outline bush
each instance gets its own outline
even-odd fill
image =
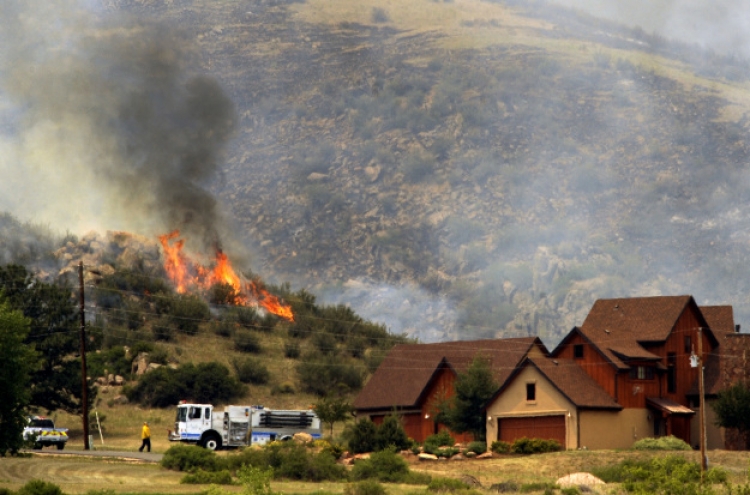
[[[63,495],[61,488],[52,483],[36,479],[28,482],[20,488],[17,492],[18,495]]]
[[[312,354],[297,365],[296,371],[303,390],[321,397],[329,394],[333,390],[344,392],[351,391],[357,391],[361,388],[363,379],[360,367],[346,362],[341,359],[330,355]]]
[[[507,442],[503,441],[493,441],[490,448],[493,453],[500,454],[506,454],[511,452],[511,444]]]
[[[244,359],[236,359],[232,362],[237,374],[238,379],[243,383],[258,385],[260,385],[268,383],[270,376],[270,372],[264,364],[258,360],[253,358],[248,358]]]
[[[531,439],[523,437],[514,441],[511,447],[511,452],[518,454],[531,454],[553,452],[562,450],[560,443],[555,440],[547,439],[539,439],[537,438]]]
[[[176,369],[162,367],[142,376],[135,386],[127,389],[125,393],[130,401],[153,407],[170,407],[186,397],[191,397],[198,403],[230,402],[244,394],[245,386],[233,377],[225,366],[219,363],[212,362],[195,365],[191,363],[185,364]]]
[[[349,448],[352,453],[360,453],[371,452],[376,450],[375,438],[377,433],[377,426],[368,418],[363,418],[351,425],[347,426],[344,432],[344,437],[346,438]]]
[[[285,381],[272,387],[271,394],[274,395],[291,395],[296,393],[294,386],[291,381]]]
[[[187,474],[179,482],[183,484],[206,484],[229,485],[233,484],[233,480],[230,472],[226,469],[218,471],[207,471],[200,469]]]
[[[252,331],[244,329],[237,329],[233,336],[234,346],[237,351],[248,353],[259,353],[261,350],[260,338]]]
[[[614,466],[610,466],[594,469],[591,473],[608,483],[622,483],[623,488],[629,492],[642,493],[697,494],[698,492],[695,484],[700,481],[700,465],[677,455],[669,455],[662,457],[656,457],[646,460],[626,460]],[[727,473],[720,469],[711,468],[706,474],[706,478],[711,483],[725,483],[727,479]]]
[[[670,435],[670,436],[654,438],[644,438],[634,443],[632,447],[635,450],[692,450],[689,444],[680,439]]]
[[[299,343],[294,341],[290,341],[285,343],[284,348],[284,353],[285,357],[292,359],[297,359],[300,355],[300,347]]]
[[[469,485],[458,479],[452,478],[444,478],[434,478],[427,486],[428,491],[435,492],[452,492],[469,489]]]
[[[190,472],[200,470],[211,472],[215,472],[219,470],[221,464],[219,459],[214,452],[197,446],[181,445],[176,445],[166,450],[160,463],[162,467],[167,469],[186,472]]]
[[[357,483],[347,485],[344,491],[344,495],[386,495],[386,489],[379,483],[372,480],[364,480]]]
[[[443,430],[438,433],[428,436],[425,440],[423,448],[424,452],[437,455],[437,454],[441,447],[452,447],[455,445],[455,441],[447,430]]]
[[[263,468],[247,465],[243,465],[238,471],[238,475],[239,481],[245,488],[244,492],[249,495],[273,495],[270,482],[273,477],[274,473],[272,468]]]
[[[173,299],[169,314],[172,322],[182,332],[188,334],[196,334],[199,328],[200,323],[207,321],[210,317],[210,311],[208,306],[205,301],[199,297],[194,295],[180,295]]]
[[[377,427],[375,437],[375,450],[382,450],[394,448],[398,451],[411,448],[411,441],[405,432],[398,416],[392,414],[385,417],[382,424]]]
[[[408,478],[410,472],[406,461],[392,449],[372,453],[369,459],[362,460],[354,464],[351,473],[354,480],[375,479],[382,482],[392,482],[396,483],[403,482]]]
[[[477,454],[482,454],[486,452],[487,448],[485,442],[477,441],[471,441],[465,450],[465,453],[470,452]]]

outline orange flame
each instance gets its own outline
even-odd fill
[[[281,302],[279,298],[251,281],[245,281],[234,271],[228,258],[221,250],[217,250],[212,268],[201,265],[187,257],[182,251],[184,244],[182,239],[174,241],[179,235],[179,230],[158,237],[165,254],[165,270],[174,283],[178,293],[185,293],[190,288],[194,287],[205,290],[218,283],[225,284],[232,287],[235,293],[233,300],[235,304],[246,306],[260,306],[269,312],[289,321],[294,321],[294,315],[290,306]]]

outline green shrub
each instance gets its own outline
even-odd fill
[[[364,480],[357,483],[347,485],[344,490],[344,495],[386,495],[386,490],[381,484],[373,480]]]
[[[344,392],[351,391],[357,391],[362,387],[363,379],[363,371],[359,366],[335,356],[316,353],[308,355],[297,365],[296,370],[300,383],[304,391],[323,397],[333,390]]]
[[[183,484],[206,484],[229,485],[233,484],[233,480],[230,472],[226,469],[218,471],[206,471],[198,468],[196,471],[184,475],[180,481]]]
[[[291,381],[285,381],[273,386],[271,392],[272,395],[291,395],[296,393],[294,386]]]
[[[507,442],[503,441],[493,441],[491,445],[490,449],[493,453],[500,454],[506,454],[511,452],[511,444]]]
[[[19,495],[63,495],[61,488],[50,482],[35,479],[29,481],[16,492]]]
[[[344,436],[347,441],[349,449],[352,453],[360,453],[371,452],[376,450],[375,438],[377,433],[377,426],[368,418],[363,418],[353,424],[346,427],[344,431]]]
[[[441,447],[452,447],[455,445],[455,441],[447,430],[443,430],[436,434],[429,435],[425,440],[423,447],[424,452],[437,455],[438,451]]]
[[[201,403],[229,402],[243,395],[245,391],[244,385],[230,375],[229,369],[219,363],[212,362],[196,364],[187,363],[176,369],[162,367],[142,376],[135,386],[123,390],[130,401],[153,407],[170,407],[177,403],[185,397],[192,397],[196,402]]]
[[[471,441],[465,450],[464,453],[472,452],[476,454],[484,454],[487,450],[486,443],[479,441]]]
[[[518,490],[522,493],[527,493],[534,492],[543,491],[545,495],[554,493],[554,491],[557,487],[555,484],[547,482],[533,482],[531,483],[522,484]]]
[[[677,455],[667,455],[644,460],[626,460],[614,466],[609,466],[592,470],[593,474],[608,483],[621,483],[625,490],[632,493],[655,493],[696,495],[700,492],[697,484],[700,480],[700,465]],[[720,469],[711,468],[706,474],[706,478],[711,483],[725,483],[727,479],[727,473]]]
[[[577,487],[573,486],[571,487],[567,487],[560,490],[561,495],[581,495],[581,490]]]
[[[518,454],[531,454],[553,452],[562,450],[560,443],[555,440],[547,439],[541,439],[535,438],[531,439],[523,437],[514,441],[511,447],[511,452]]]
[[[199,324],[210,319],[210,311],[206,301],[195,295],[178,295],[172,301],[169,315],[172,322],[181,332],[188,334],[196,334],[199,328]]]
[[[511,481],[504,481],[506,482],[497,483],[490,486],[489,490],[490,492],[507,493],[511,493],[518,492],[520,489],[519,485],[515,482]]]
[[[634,443],[632,447],[635,450],[692,450],[689,444],[680,439],[670,435],[670,436],[654,438],[644,438]]]
[[[200,470],[212,472],[218,471],[221,465],[220,461],[214,452],[197,446],[183,445],[176,445],[169,448],[164,454],[160,463],[162,467],[167,469],[186,472],[190,472]]]
[[[407,449],[411,447],[411,441],[406,434],[398,416],[391,414],[384,418],[383,423],[377,427],[375,438],[375,450],[381,450],[394,448],[398,451]]]
[[[254,466],[244,465],[238,471],[238,478],[240,483],[244,488],[243,492],[247,495],[273,495],[270,483],[274,475],[273,468],[262,468]]]
[[[294,341],[289,341],[284,344],[284,353],[285,357],[292,359],[297,359],[300,355],[300,346],[298,342]]]
[[[238,379],[242,382],[257,385],[267,384],[270,378],[270,373],[266,366],[259,360],[252,358],[247,358],[245,359],[236,359],[232,362],[237,374]]]
[[[408,476],[410,472],[406,461],[392,449],[377,452],[373,452],[368,459],[362,460],[354,464],[351,473],[354,480],[374,479],[383,482],[392,482],[396,483],[403,482]]]
[[[291,442],[276,442],[259,449],[245,449],[239,455],[230,457],[227,461],[230,467],[241,465],[251,465],[259,467],[269,467],[273,469],[273,474],[276,479],[284,479],[319,482],[328,480],[337,481],[347,478],[347,472],[345,467],[336,463],[334,456],[328,451],[315,452],[309,447]]]
[[[262,350],[259,337],[253,332],[247,329],[239,328],[241,329],[236,329],[233,335],[234,346],[237,351],[248,353],[258,353]]]
[[[441,493],[465,490],[470,489],[469,485],[458,479],[441,477],[439,478],[435,478],[431,480],[427,487],[428,491]]]

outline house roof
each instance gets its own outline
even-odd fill
[[[669,414],[680,415],[694,415],[695,411],[687,407],[667,398],[647,397],[646,401],[648,406],[649,405],[659,410]]]
[[[403,344],[395,346],[388,354],[353,402],[355,409],[364,410],[419,407],[423,395],[438,371],[447,366],[457,372],[462,372],[468,367],[476,356],[488,359],[496,382],[500,385],[504,383],[516,367],[535,345],[544,355],[548,355],[547,349],[538,337],[521,338],[494,339],[448,342],[428,344]]]
[[[627,359],[652,359],[656,357],[641,346],[645,344],[665,342],[682,313],[690,306],[695,307],[700,326],[709,327],[691,295],[665,296],[605,299],[600,299],[596,301],[578,331],[588,340],[597,347],[602,354],[619,369],[629,369]],[[709,338],[715,339],[709,329]]]
[[[720,306],[701,306],[700,309],[705,319],[708,326],[715,335],[726,335],[735,334],[736,331],[733,316],[733,308],[730,304]],[[706,353],[705,359],[704,384],[705,395],[717,395],[723,387],[721,376],[721,361],[722,357],[720,352],[716,351],[712,353]],[[687,394],[690,396],[699,396],[699,385],[696,379]]]
[[[720,306],[701,306],[700,310],[714,335],[722,335],[736,332],[733,316],[733,307],[730,305],[722,305]]]
[[[578,408],[589,409],[622,409],[621,405],[616,402],[606,391],[577,364],[571,359],[555,359],[547,357],[527,357],[517,371],[492,398],[490,402],[494,401],[512,382],[514,377],[525,367],[532,366],[545,376],[550,383]]]

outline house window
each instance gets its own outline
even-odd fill
[[[535,383],[527,383],[526,386],[526,400],[529,401],[535,401],[536,399],[536,392]]]
[[[575,344],[573,347],[573,351],[574,357],[579,359],[584,357],[584,348],[583,344]]]
[[[633,366],[630,370],[630,378],[640,380],[652,380],[654,377],[654,368],[649,366]]]
[[[684,337],[684,352],[687,354],[691,353],[693,349],[692,348],[692,340],[690,335],[688,335]]]
[[[667,354],[667,393],[676,393],[677,387],[676,380],[677,376],[676,371],[676,353],[671,353],[671,352]]]

